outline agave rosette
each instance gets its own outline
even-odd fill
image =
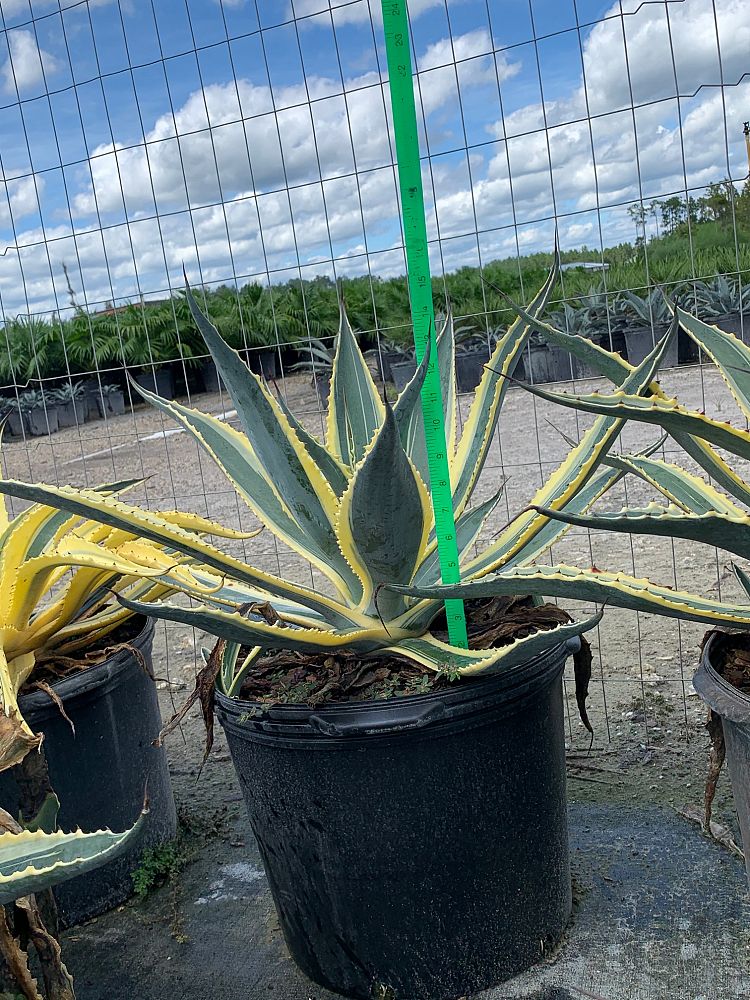
[[[238,694],[244,674],[262,651],[274,647],[315,653],[340,649],[399,654],[428,668],[466,675],[506,668],[596,625],[600,614],[532,634],[500,648],[462,649],[440,640],[429,631],[447,596],[534,594],[607,603],[648,611],[663,610],[668,601],[681,616],[750,627],[750,609],[663,589],[623,574],[605,574],[569,566],[542,566],[534,564],[569,526],[554,519],[557,512],[578,517],[631,469],[627,462],[609,454],[627,414],[602,412],[525,509],[477,556],[473,547],[500,494],[473,507],[468,505],[489,451],[511,375],[547,302],[558,273],[554,267],[542,289],[496,345],[459,436],[451,316],[392,409],[381,399],[342,307],[324,442],[315,438],[224,341],[188,293],[189,305],[235,406],[244,434],[218,418],[140,389],[141,394],[186,429],[216,461],[245,502],[276,537],[304,558],[329,581],[327,590],[303,586],[232,557],[180,528],[113,496],[86,490],[3,481],[0,491],[53,506],[160,544],[187,557],[194,578],[206,587],[199,604],[188,607],[121,593],[117,597],[127,609],[194,626],[229,642],[218,684],[228,694]],[[461,561],[461,585],[441,587],[419,393],[429,364],[440,365],[453,502]],[[654,377],[677,323],[637,368],[590,345],[606,374],[616,374],[627,397],[638,400],[658,392]],[[272,605],[277,621],[247,611],[254,605]],[[236,658],[241,645],[252,650],[241,662]],[[629,461],[650,461],[647,454]]]
[[[161,543],[142,539],[134,531],[82,520],[77,514],[35,503],[13,519],[9,517],[3,497],[0,501],[0,699],[0,771],[14,765],[41,742],[19,713],[18,692],[40,662],[55,656],[76,657],[85,648],[103,640],[134,613],[113,599],[120,596],[133,600],[157,600],[177,591],[198,597],[217,586],[217,581],[193,576],[189,560]],[[234,537],[247,537],[196,515],[176,511],[150,515],[156,522],[172,526],[197,542],[207,532]],[[102,500],[117,498],[136,481],[107,485],[91,493]]]

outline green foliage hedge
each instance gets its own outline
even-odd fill
[[[180,360],[191,366],[208,357],[204,345],[191,320],[184,295],[180,292],[163,301],[131,303],[118,308],[89,313],[77,307],[73,318],[50,320],[35,316],[6,319],[0,338],[0,385],[23,385],[36,379]],[[743,287],[750,281],[750,223],[736,216],[679,222],[644,246],[643,240],[613,246],[603,253],[585,247],[562,254],[563,263],[606,261],[606,290],[631,289],[644,298],[656,284],[675,294],[686,279],[711,279],[726,273],[733,288],[739,272]],[[223,335],[236,349],[291,345],[313,338],[332,338],[338,323],[337,291],[331,279],[320,277],[305,281],[292,281],[267,288],[251,283],[237,289],[226,285],[202,292],[203,305]],[[345,280],[344,291],[348,314],[355,329],[364,331],[363,346],[373,346],[376,325],[382,337],[397,344],[411,343],[407,288],[403,276],[388,279],[367,275]],[[443,310],[448,299],[467,336],[491,331],[513,319],[511,313],[497,293],[482,281],[478,267],[466,267],[432,280],[436,309]],[[528,294],[543,283],[552,255],[540,253],[489,262],[482,270],[486,279],[516,300],[526,303]],[[602,276],[597,270],[565,269],[549,310],[564,316],[561,300],[566,299],[574,310],[597,310],[601,304]],[[575,332],[584,332],[587,325],[582,313],[576,318],[566,312]]]

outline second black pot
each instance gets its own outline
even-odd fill
[[[747,875],[750,885],[750,697],[728,682],[714,667],[713,662],[721,644],[732,637],[717,632],[709,638],[704,647],[700,665],[693,680],[694,688],[708,706],[721,717],[726,749],[726,756],[745,854]]]
[[[312,378],[312,384],[315,390],[317,398],[321,408],[323,409],[327,406],[330,395],[331,372],[315,373]]]
[[[225,731],[288,947],[296,963],[317,984],[346,995],[369,999],[387,986],[398,1000],[435,1000],[463,996],[490,987],[539,961],[559,941],[571,913],[561,672],[577,640],[486,680],[459,683],[434,694],[311,708],[302,705],[264,706],[217,696],[217,715]]]
[[[170,400],[175,399],[175,386],[173,372],[167,367],[159,367],[157,368],[144,368],[133,376],[134,381],[143,388],[164,398]]]
[[[726,314],[706,320],[710,325],[715,325],[725,332],[732,334],[746,343],[750,342],[750,311],[743,314],[737,313]]]
[[[624,332],[628,362],[634,366],[639,365],[653,349],[658,341],[663,337],[667,330],[667,326],[655,326],[653,330],[648,326],[626,328]],[[661,363],[661,369],[673,368],[678,366],[678,338],[673,336]]]
[[[26,427],[31,436],[45,436],[54,433],[58,431],[58,414],[56,405],[51,404],[43,406],[36,406],[29,410],[24,414],[24,418]]]
[[[278,351],[274,348],[251,349],[248,353],[250,370],[256,374],[260,375],[269,380],[275,380],[278,376]]]
[[[74,398],[62,403],[57,403],[58,424],[59,428],[67,428],[81,425],[85,422],[87,405],[85,399],[81,398]]]
[[[204,391],[208,393],[217,393],[224,390],[224,385],[220,377],[215,363],[211,360],[207,360],[201,365],[200,374]]]
[[[461,354],[457,354],[455,360],[457,391],[463,393],[473,392],[479,385],[489,358],[488,349],[482,349]]]
[[[19,702],[22,714],[35,732],[42,731],[52,787],[60,800],[58,829],[93,831],[106,827],[118,832],[127,829],[138,818],[147,789],[150,806],[143,835],[131,851],[100,868],[63,883],[54,890],[62,923],[70,926],[89,919],[123,902],[133,891],[131,875],[144,848],[172,839],[176,833],[176,814],[165,750],[151,746],[162,726],[155,683],[150,676],[154,621],[140,619],[143,627],[130,643],[138,655],[123,647],[101,663],[67,677],[53,685],[75,727],[75,734],[47,694],[41,691],[23,695]],[[0,804],[15,816],[18,809],[18,789],[13,771],[0,774]]]
[[[407,360],[398,362],[391,362],[390,366],[391,378],[394,385],[398,392],[403,391],[415,375],[417,370],[417,365],[415,360]]]

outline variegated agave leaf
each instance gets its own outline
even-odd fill
[[[697,344],[714,360],[743,412],[748,404],[748,372],[750,368],[750,350],[734,336],[699,320],[683,310],[668,303],[680,325]],[[750,486],[736,471],[732,469],[708,440],[697,431],[692,435],[689,426],[673,421],[668,432],[686,453],[705,470],[717,484],[746,505],[750,505]],[[605,376],[619,388],[634,368],[617,353],[608,351],[582,338],[568,335],[533,316],[511,302],[512,307],[533,327],[554,343],[565,348]],[[645,395],[661,400],[667,399],[659,384],[654,381]],[[557,402],[566,402],[556,396]]]
[[[197,598],[221,592],[221,577],[195,577],[184,556],[158,542],[149,541],[130,524],[126,528],[102,524],[98,521],[81,521],[80,512],[35,504],[11,520],[3,507],[0,534],[0,771],[13,766],[40,743],[19,712],[18,694],[39,660],[54,654],[68,655],[105,637],[133,613],[114,602],[113,592],[149,600],[181,592]],[[171,511],[155,515],[160,522],[198,543],[206,532],[227,537],[247,537],[247,533],[232,531],[194,514]],[[126,481],[101,487],[89,494],[98,500],[116,500],[138,481]]]
[[[607,456],[606,462],[613,470],[636,475],[656,488],[669,502],[668,506],[652,503],[641,509],[630,508],[592,513],[575,501],[560,506],[539,500],[545,487],[532,505],[532,514],[563,524],[610,531],[685,539],[718,547],[744,559],[750,559],[750,514],[720,489],[674,463],[643,454],[636,456]],[[503,574],[493,573],[450,587],[423,587],[397,588],[413,597],[432,598],[438,593],[447,598],[482,596],[512,585],[511,580],[523,576],[528,592],[555,595],[565,593],[572,577],[581,597],[663,615],[748,629],[750,606],[706,599],[619,574],[565,567],[512,568],[506,560]],[[694,459],[736,499],[748,504],[750,497],[747,485],[716,450],[717,446],[740,459],[750,460],[750,432],[741,424],[734,426],[681,406],[678,400],[665,396],[656,384],[648,396],[632,393],[633,369],[613,360],[623,374],[614,373],[618,389],[610,394],[566,394],[531,386],[529,390],[544,399],[597,415],[597,419],[633,419],[658,425],[674,437]],[[733,335],[701,321],[678,307],[673,307],[674,318],[716,363],[742,414],[743,422],[750,414],[750,349]],[[750,577],[740,565],[733,568],[744,590],[750,597]]]
[[[146,811],[144,811],[133,826],[121,833],[104,830],[92,833],[77,831],[69,833],[24,830],[0,833],[0,904],[6,904],[20,898],[49,888],[108,863],[134,846],[142,830]]]

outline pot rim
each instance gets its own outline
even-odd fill
[[[143,667],[131,651],[125,648],[120,648],[103,660],[66,677],[53,682],[51,686],[63,702],[84,696],[94,690],[117,685],[125,679],[125,671],[130,665],[141,671]],[[30,714],[49,710],[59,714],[59,709],[45,691],[37,690],[22,695],[19,699],[19,705],[25,717]],[[155,630],[155,619],[139,615],[133,615],[134,621],[143,620],[142,626],[128,642],[142,653],[153,638]]]
[[[705,703],[716,713],[732,722],[742,723],[750,721],[750,697],[728,682],[714,667],[711,662],[712,648],[725,637],[733,633],[717,630],[707,641],[703,649],[699,666],[693,678],[693,687]]]
[[[581,646],[578,636],[554,645],[517,665],[485,677],[474,678],[437,691],[379,699],[330,703],[313,707],[306,704],[277,704],[245,700],[215,691],[215,708],[221,724],[249,733],[276,733],[307,738],[384,735],[411,729],[422,729],[437,723],[450,721],[453,716],[472,714],[487,711],[481,700],[489,698],[496,707],[515,707],[563,671],[567,658]]]

